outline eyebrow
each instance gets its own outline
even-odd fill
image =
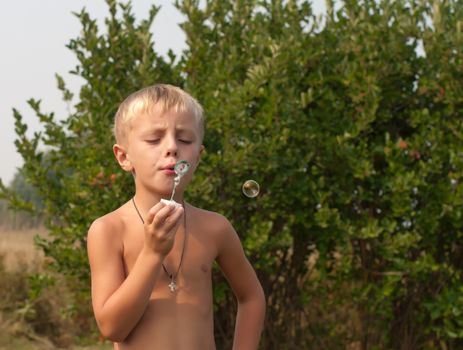
[[[143,136],[146,136],[154,134],[159,134],[165,132],[167,128],[157,127],[155,128],[153,128],[145,130],[142,133]]]
[[[142,132],[142,136],[147,136],[155,134],[159,134],[164,133],[167,129],[167,127],[155,127],[146,130]],[[176,130],[177,133],[185,133],[194,135],[195,134],[194,130],[193,130],[189,128],[177,127]]]

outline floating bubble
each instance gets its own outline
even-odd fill
[[[412,226],[412,222],[408,219],[407,219],[402,222],[402,226],[406,229],[410,228]]]
[[[174,170],[177,175],[182,176],[189,170],[190,165],[187,161],[183,160],[179,160],[175,165]]]
[[[259,193],[260,189],[259,185],[256,181],[252,180],[249,180],[245,181],[242,187],[243,194],[250,198],[252,198],[256,197]]]

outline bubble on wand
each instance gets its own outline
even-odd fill
[[[174,179],[174,184],[172,194],[170,200],[171,201],[173,201],[173,199],[177,185],[179,184],[182,177],[188,172],[190,165],[186,160],[181,160],[176,163],[174,167],[174,171],[176,175]]]
[[[190,166],[188,162],[184,160],[181,160],[177,162],[174,167],[174,170],[177,176],[182,177],[188,171]]]

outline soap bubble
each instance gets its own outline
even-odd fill
[[[412,222],[408,219],[407,219],[402,222],[402,226],[406,229],[408,229],[412,226]]]
[[[174,170],[177,175],[182,176],[187,172],[190,166],[190,165],[187,161],[183,160],[179,160],[175,165]]]
[[[260,189],[259,185],[256,181],[252,180],[249,180],[245,181],[242,187],[243,194],[250,198],[252,198],[256,197],[259,193]]]

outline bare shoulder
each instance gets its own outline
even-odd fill
[[[122,246],[122,237],[125,227],[124,213],[125,209],[124,210],[125,205],[116,210],[96,219],[91,225],[88,231],[87,240],[88,245],[92,245],[93,241],[98,246],[104,243],[105,248],[111,247],[116,248]]]
[[[202,209],[191,206],[189,206],[190,215],[193,224],[202,235],[206,236],[209,241],[214,243],[217,254],[218,257],[232,245],[236,247],[240,246],[240,240],[237,234],[229,220],[225,216],[215,212]]]
[[[227,218],[219,213],[202,209],[189,205],[188,208],[190,209],[191,217],[195,224],[201,227],[201,229],[206,231],[211,234],[217,235],[221,235],[229,233],[234,231],[233,227]]]

